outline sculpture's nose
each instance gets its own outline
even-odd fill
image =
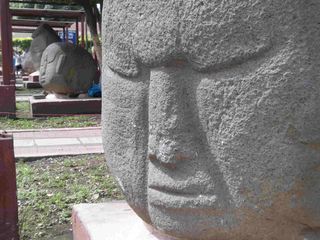
[[[196,131],[194,127],[192,109],[191,103],[193,99],[190,93],[190,88],[184,67],[163,67],[161,68],[152,69],[150,78],[149,99],[149,130],[148,157],[150,161],[156,161],[167,167],[175,168],[178,163],[191,160],[197,155],[194,142],[195,141]]]

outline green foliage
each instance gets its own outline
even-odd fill
[[[123,197],[114,180],[107,169],[103,155],[97,154],[96,155],[70,156],[51,158],[45,158],[30,162],[18,161],[16,166],[17,170],[17,179],[19,210],[20,240],[41,239],[53,239],[62,232],[66,232],[70,227],[70,220],[73,204],[84,203],[104,202],[110,199],[122,199]]]
[[[32,38],[14,38],[13,41],[13,47],[19,51],[24,51],[29,48],[32,40]],[[91,39],[87,39],[89,40],[85,42],[85,45],[88,50],[91,51],[91,47],[93,46],[93,40]],[[79,42],[81,42],[81,37],[79,37]]]
[[[14,48],[19,50],[20,51],[24,51],[29,48],[32,40],[32,38],[14,38],[13,41],[13,46]]]
[[[10,3],[10,8],[34,8],[34,4],[32,3],[18,3],[10,2],[9,5]]]

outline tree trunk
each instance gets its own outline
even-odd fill
[[[94,47],[96,53],[97,59],[100,68],[101,70],[102,62],[102,52],[101,43],[97,29],[97,19],[101,19],[99,14],[101,14],[99,12],[95,13],[96,6],[91,6],[89,0],[76,0],[77,3],[83,6],[86,13],[87,22],[89,27],[90,33],[93,41]]]

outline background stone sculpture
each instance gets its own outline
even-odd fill
[[[185,1],[155,1],[131,0],[117,1],[105,0],[103,22],[103,132],[104,146],[108,165],[117,179],[130,205],[142,219],[162,232],[185,239],[266,240],[320,240],[320,74],[320,24],[320,2],[316,0],[295,0]]]
[[[24,71],[25,72],[30,74],[36,71],[35,67],[33,63],[31,55],[29,51],[27,51],[24,56],[22,60],[22,67]]]
[[[46,91],[55,93],[68,95],[72,96],[81,93],[87,92],[90,87],[98,76],[97,75],[97,66],[92,57],[85,49],[71,44],[59,42],[60,43],[53,43],[46,48],[41,59],[40,76],[40,83]]]
[[[40,67],[40,64],[43,51],[52,43],[56,42],[60,42],[61,40],[55,31],[47,24],[42,24],[33,32],[32,36],[33,40],[32,39],[30,47],[28,53],[28,54],[25,59],[23,65],[25,71],[33,69],[36,71],[38,71]],[[29,67],[33,65],[33,68]]]

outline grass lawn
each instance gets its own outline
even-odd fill
[[[123,199],[122,195],[109,172],[105,163],[104,156],[100,154],[90,154],[92,155],[71,156],[37,159],[39,160],[25,162],[18,159],[16,164],[17,172],[17,179],[19,212],[20,240],[53,240],[72,239],[70,230],[71,228],[70,221],[72,206],[78,203],[91,203],[104,202],[113,199]]]
[[[68,127],[72,128],[81,127],[87,127],[100,126],[100,122],[101,118],[99,114],[95,115],[81,115],[62,117],[56,117],[34,118],[30,118],[30,109],[29,102],[16,102],[17,114],[17,118],[0,117],[0,130],[21,129],[30,129],[53,128],[64,128]]]
[[[35,94],[39,94],[43,92],[43,89],[42,88],[34,89],[20,88],[16,88],[16,96],[30,96]]]

